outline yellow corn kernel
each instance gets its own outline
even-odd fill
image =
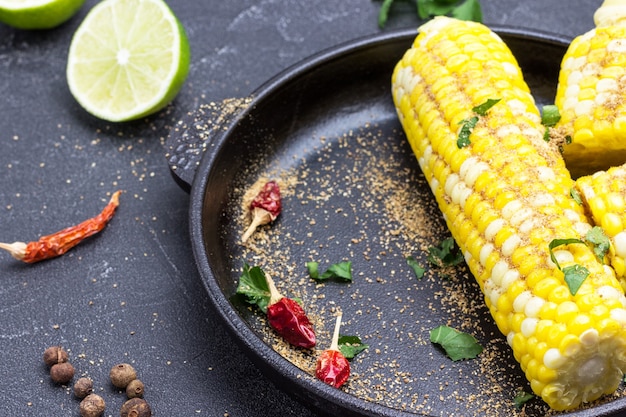
[[[550,242],[555,239],[585,238],[579,234],[590,229],[583,210],[569,195],[574,184],[557,146],[543,141],[544,125],[515,59],[501,39],[482,24],[438,16],[422,26],[413,46],[397,64],[392,77],[393,99],[406,135],[454,238],[465,253],[469,268],[481,287],[491,314],[500,330],[504,333],[534,392],[556,410],[567,410],[596,399],[617,386],[626,367],[626,356],[620,353],[626,350],[626,299],[615,276],[597,260],[591,248],[583,244],[566,245],[558,250],[568,258],[563,266],[578,264],[591,272],[574,297],[565,282],[564,275],[550,259]],[[480,116],[466,147],[458,148],[459,121],[474,115],[472,108],[485,102],[488,98],[501,100],[485,114]],[[584,378],[578,378],[580,369],[592,369],[601,362],[607,373],[585,372]],[[588,108],[581,105],[571,111],[582,113],[583,120]],[[405,97],[411,97],[412,106],[407,107]]]

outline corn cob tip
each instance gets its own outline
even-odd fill
[[[597,27],[622,25],[626,24],[626,0],[605,0],[602,4],[596,11],[594,14],[594,22]]]
[[[563,145],[563,155],[572,175],[576,177],[607,169],[611,166],[623,164],[626,160],[626,114],[624,108],[624,97],[626,97],[626,24],[608,26],[599,26],[575,38],[568,47],[561,64],[555,100],[561,116],[554,130],[569,138],[569,143]],[[620,15],[616,10],[607,15],[612,19]],[[626,6],[621,6],[623,15],[626,20]]]

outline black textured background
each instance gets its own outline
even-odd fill
[[[0,241],[32,240],[99,213],[113,190],[124,189],[119,210],[107,230],[58,259],[33,265],[24,265],[0,252],[0,374],[3,378],[0,400],[0,416],[78,416],[78,404],[69,391],[51,383],[40,356],[48,345],[61,344],[67,348],[78,373],[90,376],[109,404],[105,415],[117,415],[124,396],[115,394],[108,382],[108,369],[117,362],[132,362],[146,384],[146,395],[156,416],[314,416],[277,389],[239,352],[212,313],[192,258],[188,236],[188,197],[171,178],[165,158],[164,141],[174,123],[200,102],[245,96],[284,68],[320,50],[354,38],[378,32],[377,15],[380,3],[368,0],[340,0],[310,1],[296,0],[168,1],[185,27],[191,43],[192,60],[188,82],[172,105],[156,116],[128,124],[107,124],[86,114],[71,97],[65,79],[65,63],[72,34],[95,1],[88,0],[77,16],[57,29],[42,31],[22,31],[0,25]],[[592,14],[601,1],[579,0],[482,0],[485,24],[503,24],[552,32],[572,37],[593,27]],[[414,27],[419,24],[412,8],[399,1],[387,28]]]

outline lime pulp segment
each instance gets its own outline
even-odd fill
[[[67,69],[67,78],[70,91],[82,107],[91,114],[102,119],[115,122],[135,119],[149,115],[161,109],[175,97],[184,83],[189,69],[190,54],[188,41],[182,25],[164,1],[160,0],[103,0],[90,11],[74,35],[69,49]]]

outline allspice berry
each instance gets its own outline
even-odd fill
[[[144,400],[140,398],[132,398],[127,401],[122,405],[120,413],[120,417],[148,417],[152,416],[151,408],[148,403]]]
[[[114,386],[118,388],[125,389],[131,381],[136,379],[137,375],[135,369],[129,364],[125,363],[121,363],[112,367],[109,374],[111,382]]]
[[[43,358],[44,362],[49,368],[58,363],[63,363],[68,361],[68,354],[62,347],[58,346],[51,346],[44,351]]]
[[[55,363],[50,369],[50,376],[53,381],[58,384],[66,384],[71,381],[74,376],[75,371],[73,366],[69,362]]]
[[[100,396],[92,393],[86,396],[80,403],[79,408],[81,417],[100,417],[104,413],[105,407],[105,403],[104,399]]]
[[[82,399],[89,395],[93,393],[93,382],[90,378],[86,377],[80,377],[75,383],[73,389],[74,394],[76,398]]]
[[[134,379],[127,385],[126,390],[126,394],[129,399],[135,398],[139,398],[143,397],[144,391],[144,385],[142,381],[138,379]]]

